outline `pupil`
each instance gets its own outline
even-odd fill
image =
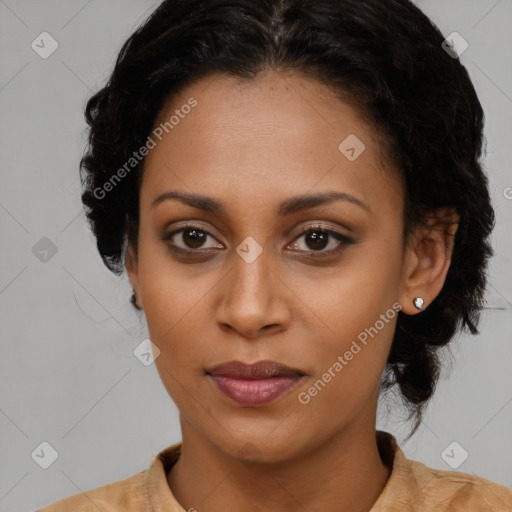
[[[204,243],[205,233],[202,233],[196,230],[189,230],[183,232],[183,237],[185,242],[189,247],[194,248],[198,248]],[[187,234],[190,235],[192,236],[187,236]]]
[[[311,234],[306,238],[306,242],[309,248],[312,249],[319,250],[325,248],[327,245],[328,237],[325,233],[319,232],[311,232]],[[308,240],[312,241],[312,244],[308,243]]]
[[[319,232],[312,232],[306,237],[308,248],[316,250],[321,250],[327,246],[328,238],[325,233]],[[189,247],[193,248],[197,248],[203,245],[206,234],[196,230],[189,230],[183,232],[183,237],[185,242]]]

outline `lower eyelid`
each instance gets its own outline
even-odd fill
[[[188,230],[195,230],[200,232],[204,234],[214,240],[217,240],[216,237],[209,232],[202,228],[190,226],[186,226],[166,233],[164,235],[161,239],[165,242],[167,242],[174,248],[178,250],[186,251],[191,252],[198,252],[205,249],[201,248],[195,249],[186,249],[181,247],[177,247],[176,245],[170,243],[170,240]]]
[[[347,246],[355,243],[352,239],[336,231],[325,228],[317,227],[312,227],[304,230],[295,237],[288,245],[290,245],[294,243],[302,237],[315,230],[327,233],[330,237],[335,239],[338,243],[335,248],[327,250],[313,251],[293,250],[290,252],[297,252],[310,255],[326,256],[334,254],[342,250]],[[161,240],[167,242],[172,238],[187,230],[195,230],[205,234],[214,240],[217,240],[215,236],[208,231],[198,226],[189,225],[165,233]],[[213,250],[221,250],[217,247],[213,248],[207,248],[187,249],[174,245],[169,242],[168,245],[177,251],[180,251],[191,254],[196,253],[202,253]],[[220,241],[218,244],[223,245]]]
[[[322,250],[316,251],[312,250],[306,251],[300,250],[296,250],[292,251],[314,256],[315,257],[319,257],[333,255],[339,252],[348,246],[356,243],[351,238],[338,232],[331,230],[323,228],[317,228],[317,231],[321,231],[328,234],[330,238],[336,240],[337,244],[334,248],[327,250]],[[294,243],[305,235],[310,232],[315,231],[315,228],[305,230],[301,233],[292,241],[290,245]]]

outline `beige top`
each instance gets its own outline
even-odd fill
[[[512,512],[512,490],[472,474],[454,471],[446,471],[429,468],[422,463],[408,459],[398,446],[395,438],[387,432],[377,431],[378,446],[383,461],[393,468],[384,489],[370,512],[473,512]],[[149,468],[128,478],[62,499],[42,509],[37,512],[177,512],[186,512],[175,499],[168,485],[166,475],[180,455],[181,443],[168,447],[153,457]]]

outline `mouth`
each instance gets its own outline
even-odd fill
[[[263,360],[252,364],[248,364],[238,361],[226,362],[206,370],[206,374],[212,381],[219,391],[236,403],[244,407],[260,407],[272,403],[291,391],[306,374],[300,370],[286,366],[276,362]]]

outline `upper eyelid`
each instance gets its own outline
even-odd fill
[[[301,227],[296,235],[289,243],[292,243],[299,238],[303,236],[308,232],[317,229],[326,232],[332,236],[336,234],[348,239],[351,237],[340,232],[336,228],[321,225],[321,222],[317,222],[311,225],[305,225]],[[211,237],[219,243],[223,243],[209,230],[199,225],[191,223],[186,224],[169,230],[164,233],[164,238],[172,238],[178,234],[188,229],[195,229],[204,233]],[[197,252],[202,249],[193,250],[195,249],[182,249],[185,250],[189,250],[192,252]],[[290,234],[291,230],[286,234]],[[322,251],[326,253],[330,251]]]

